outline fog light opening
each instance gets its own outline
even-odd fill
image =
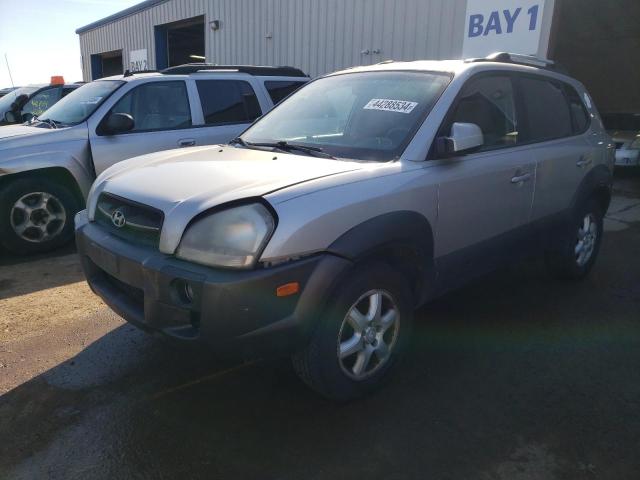
[[[186,305],[193,305],[195,297],[195,292],[193,287],[191,283],[183,280],[179,280],[174,283],[174,288],[178,298],[180,302]]]

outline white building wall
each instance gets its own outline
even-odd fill
[[[128,65],[130,50],[147,49],[149,68],[156,68],[154,26],[177,21],[200,15],[205,15],[205,53],[208,62],[222,64],[288,65],[297,67],[313,76],[356,65],[375,63],[388,59],[401,60],[461,58],[463,43],[467,0],[168,0],[142,11],[81,33],[80,38],[84,80],[90,80],[90,54],[123,49],[123,63]],[[542,41],[540,55],[546,55],[555,0],[546,0]],[[214,20],[221,20],[221,28],[216,31],[210,30],[209,23]]]

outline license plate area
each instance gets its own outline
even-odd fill
[[[119,268],[118,259],[116,255],[111,252],[92,242],[91,246],[92,250],[92,261],[100,268],[109,274],[116,277],[119,273]]]

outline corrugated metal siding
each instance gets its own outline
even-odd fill
[[[128,64],[130,51],[147,48],[149,68],[155,68],[154,26],[172,22],[205,14],[205,49],[207,61],[222,64],[255,64],[296,66],[313,76],[356,65],[375,63],[388,59],[400,60],[457,58],[461,56],[466,0],[169,0],[143,11],[80,34],[84,79],[90,80],[90,54],[123,49],[123,63]],[[213,32],[207,24],[216,19],[221,21],[221,29]]]

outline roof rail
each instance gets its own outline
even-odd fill
[[[483,58],[472,58],[465,61],[470,63],[491,62],[505,63],[530,66],[554,71],[560,73],[566,74],[567,73],[566,69],[550,59],[544,59],[531,55],[503,52],[495,52]]]
[[[123,77],[129,77],[138,74],[152,73],[156,73],[159,71],[153,69],[145,70],[132,71],[128,69],[123,73]]]
[[[244,73],[255,76],[276,76],[299,77],[308,77],[302,70],[293,67],[285,66],[261,66],[239,65],[218,65],[202,63],[192,63],[178,66],[170,67],[160,71],[163,74],[183,74],[204,73],[214,71],[230,71]]]

